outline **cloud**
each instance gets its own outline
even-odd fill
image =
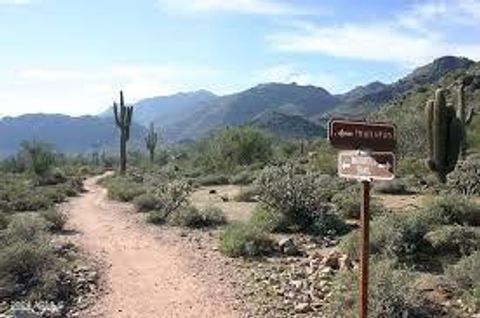
[[[480,42],[472,36],[470,40],[464,39],[460,41],[448,34],[453,25],[463,31],[466,36],[474,31],[466,26],[476,22],[476,28],[480,27],[475,17],[479,13],[480,1],[470,0],[461,0],[455,3],[440,1],[425,2],[412,7],[389,20],[370,22],[346,22],[327,26],[303,21],[287,30],[268,36],[268,40],[275,49],[282,51],[302,53],[317,53],[330,56],[371,61],[392,62],[410,66],[428,62],[437,57],[444,55],[461,55],[480,60]]]
[[[220,75],[220,71],[206,66],[190,65],[158,65],[154,64],[136,65],[123,64],[97,69],[81,69],[37,67],[6,71],[0,74],[0,95],[5,103],[2,109],[2,113],[12,115],[32,112],[65,113],[77,115],[97,113],[109,107],[116,98],[120,89],[124,89],[127,101],[131,103],[147,97],[172,94],[182,90],[190,90],[197,89],[205,82],[211,82]]]
[[[254,72],[253,77],[255,83],[277,82],[278,83],[290,83],[294,82],[300,85],[317,85],[329,90],[331,90],[338,86],[338,82],[336,78],[330,74],[314,73],[310,73],[303,70],[302,69],[290,64],[279,64],[281,65],[276,65]]]
[[[298,5],[295,6],[283,1],[275,0],[158,0],[158,5],[161,7],[176,11],[191,12],[232,12],[265,15],[309,15],[318,14],[325,10],[302,7]]]

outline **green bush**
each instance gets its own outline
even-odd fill
[[[259,192],[257,188],[253,186],[248,186],[250,187],[242,187],[240,191],[237,195],[234,196],[234,201],[239,202],[256,202],[258,201],[257,197],[258,197]]]
[[[401,177],[405,177],[412,176],[417,178],[421,178],[430,173],[423,159],[412,157],[404,157],[399,160],[397,169],[396,174]]]
[[[44,238],[48,225],[46,221],[35,213],[23,213],[19,215],[14,215],[11,219],[9,224],[6,230],[6,235],[7,239],[18,240],[29,242],[41,241]]]
[[[53,249],[49,244],[48,234],[46,233],[47,223],[39,216],[34,213],[24,213],[22,214],[13,216],[7,228],[0,239],[0,286],[14,299],[50,300],[49,296],[55,293],[54,285],[60,262],[55,257]]]
[[[15,240],[0,249],[0,285],[14,295],[19,292],[38,293],[39,290],[44,290],[42,284],[46,279],[47,273],[55,262],[52,248],[48,246],[45,242],[35,242],[29,241]],[[22,285],[21,291],[16,289],[18,285]]]
[[[230,178],[230,182],[231,184],[240,185],[244,185],[251,184],[255,179],[254,173],[253,173],[250,171],[242,171],[235,175]]]
[[[108,194],[109,198],[120,201],[124,202],[128,202],[132,201],[136,197],[145,193],[145,189],[141,184],[127,180],[128,179],[118,178],[113,178],[109,181],[107,181]]]
[[[52,232],[58,232],[62,231],[67,221],[67,215],[54,209],[44,211],[40,212],[40,215],[44,218],[47,223],[47,225],[48,229]]]
[[[476,229],[471,227],[467,227],[456,225],[451,226],[441,226],[434,230],[429,232],[425,235],[425,239],[430,243],[434,250],[434,254],[439,255],[455,255],[459,256],[464,255],[469,255],[474,251],[480,249],[480,229]]]
[[[288,225],[283,215],[274,211],[270,208],[264,205],[258,205],[253,211],[250,219],[249,224],[257,228],[262,231],[271,232],[284,232],[288,230]]]
[[[258,228],[247,224],[239,223],[235,223],[228,226],[225,230],[220,239],[220,250],[227,255],[233,257],[256,257],[270,254],[273,250],[274,246],[274,241],[264,232]]]
[[[0,211],[0,230],[2,230],[6,229],[9,223],[9,219],[8,218],[5,214]]]
[[[344,218],[349,219],[357,219],[360,217],[361,201],[359,192],[354,191],[350,190],[346,190],[338,193],[333,196],[332,201],[336,208],[337,214]],[[383,207],[379,205],[376,201],[372,199],[369,208],[369,212],[371,217],[381,214],[383,210]]]
[[[160,208],[160,202],[158,198],[152,193],[144,193],[134,198],[133,201],[134,204],[138,210],[138,211],[143,212],[154,210]]]
[[[470,156],[465,160],[458,163],[454,171],[448,175],[448,184],[451,190],[452,190],[463,195],[480,195],[480,156]]]
[[[55,162],[55,156],[52,150],[51,145],[45,143],[34,141],[31,142],[27,141],[22,141],[21,145],[20,156],[25,159],[28,168],[31,172],[40,177],[44,176],[48,173]]]
[[[196,179],[197,183],[202,186],[221,185],[229,184],[229,178],[223,175],[206,175],[208,176],[201,177]]]
[[[408,270],[395,268],[394,263],[386,260],[372,261],[369,273],[369,317],[384,318],[390,318],[417,317],[412,313],[417,312],[421,305],[421,296],[414,286],[415,278]],[[325,309],[326,317],[336,318],[337,317],[355,317],[358,312],[358,280],[357,273],[345,269],[337,274],[332,284],[333,290]]]
[[[421,213],[426,219],[429,224],[444,225],[452,225],[456,224],[461,225],[476,226],[480,226],[480,206],[468,198],[455,195],[443,195],[435,198],[426,203]]]
[[[422,251],[426,244],[424,237],[429,228],[424,219],[418,214],[405,215],[390,214],[386,215],[382,215],[370,223],[370,252],[373,254],[382,254],[396,261],[405,262],[410,260],[415,257],[417,252]],[[354,258],[358,258],[359,254],[358,247],[358,232],[356,231],[344,237],[340,244],[340,248],[346,253]]]
[[[147,215],[147,222],[154,224],[159,225],[166,223],[167,219],[165,212],[157,210],[153,210],[155,211],[150,211]]]
[[[335,192],[342,189],[342,185],[330,177],[324,175],[304,174],[297,174],[297,169],[292,165],[280,167],[269,167],[264,169],[257,180],[256,185],[259,190],[259,200],[276,212],[282,214],[291,226],[303,231],[308,231],[313,223],[323,220],[322,216],[331,211],[330,201]]]
[[[192,187],[187,182],[176,180],[169,183],[158,186],[154,193],[154,195],[158,198],[159,202],[159,208],[165,215],[167,217],[178,209],[185,207],[189,205],[188,198],[191,192]]]
[[[222,210],[218,208],[214,207],[208,207],[202,210],[199,210],[193,206],[187,206],[177,210],[169,215],[168,220],[169,224],[179,226],[194,228],[199,228],[212,227],[225,224],[226,220],[225,216]]]
[[[463,258],[457,263],[448,267],[446,273],[449,278],[457,284],[457,292],[461,295],[463,300],[473,308],[479,311],[480,307],[480,250],[468,256]]]
[[[257,163],[265,163],[272,158],[273,151],[270,139],[265,134],[262,130],[252,127],[229,127],[207,138],[203,139],[197,143],[195,151],[198,155],[195,161],[195,165],[203,167],[203,170],[211,172],[230,172],[235,170],[240,166],[245,167]]]

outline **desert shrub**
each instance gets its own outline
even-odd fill
[[[480,195],[480,156],[471,156],[465,160],[458,163],[454,171],[448,175],[448,184],[450,188],[454,191],[464,195]]]
[[[223,175],[208,175],[206,176],[200,177],[196,179],[196,181],[199,185],[203,186],[218,185],[224,185],[229,183],[229,178]]]
[[[266,163],[272,156],[273,152],[270,140],[262,130],[252,127],[229,127],[207,138],[200,140],[197,144],[196,154],[197,152],[196,164],[202,166],[205,171],[213,172],[224,171],[232,171],[239,166],[248,166],[255,163]]]
[[[404,158],[399,159],[396,174],[401,177],[413,176],[417,178],[422,178],[430,173],[426,164],[424,159],[421,159],[413,157],[404,157]]]
[[[241,202],[254,202],[258,201],[258,196],[259,192],[258,188],[253,186],[248,186],[250,187],[242,187],[240,191],[237,195],[234,196],[234,201]]]
[[[247,224],[239,223],[235,223],[226,227],[226,228],[220,239],[220,250],[225,254],[232,257],[256,257],[270,254],[273,250],[274,246],[274,241],[264,232],[257,227],[254,227]]]
[[[361,199],[359,193],[350,189],[338,193],[332,197],[332,202],[336,208],[337,214],[344,218],[349,219],[358,219],[360,216],[361,203]],[[373,199],[370,201],[369,212],[371,217],[381,214],[384,210],[382,206]]]
[[[125,202],[130,202],[136,197],[144,193],[145,193],[145,189],[141,184],[134,182],[128,180],[128,179],[117,177],[105,182],[107,183],[108,193],[109,198],[120,201]]]
[[[284,232],[288,230],[288,224],[283,215],[274,211],[270,208],[264,205],[258,205],[253,211],[250,219],[249,224],[256,227],[262,231],[271,232]]]
[[[301,230],[308,230],[315,221],[322,219],[322,215],[329,212],[331,210],[329,202],[336,191],[341,189],[338,182],[329,177],[324,175],[302,174],[297,174],[294,166],[284,166],[282,167],[269,167],[264,169],[257,180],[256,185],[259,190],[259,200],[278,213],[283,214],[288,223]]]
[[[145,193],[138,196],[133,199],[133,202],[136,207],[140,212],[144,212],[158,209],[160,207],[160,203],[158,198],[152,193],[148,192],[150,193]]]
[[[309,154],[309,162],[312,169],[319,172],[330,175],[335,175],[337,172],[337,155],[336,151],[328,142],[322,141],[317,141],[313,148],[315,150]]]
[[[406,262],[414,258],[416,253],[422,250],[425,246],[424,236],[428,231],[428,225],[422,217],[418,214],[406,215],[389,214],[383,215],[372,221],[370,227],[370,253],[385,255],[393,260],[400,262]],[[358,258],[359,254],[358,247],[358,231],[354,231],[341,239],[340,248],[349,255],[354,258]]]
[[[0,212],[0,230],[5,230],[3,229],[7,228],[9,221],[8,217],[4,214],[5,213]]]
[[[231,184],[240,185],[244,185],[251,184],[255,179],[254,173],[253,173],[250,171],[241,171],[230,178],[230,180],[229,180]]]
[[[176,180],[171,182],[160,186],[155,190],[154,195],[158,198],[159,204],[159,208],[165,215],[167,217],[178,209],[185,207],[189,205],[188,198],[192,189],[190,185],[186,182],[180,180]]]
[[[441,226],[432,231],[428,232],[425,236],[426,241],[428,241],[434,250],[434,254],[439,255],[469,255],[474,251],[480,249],[480,230],[474,228],[455,225],[452,226]]]
[[[159,225],[166,223],[167,219],[166,213],[160,210],[153,210],[148,213],[146,218],[147,222],[154,224]]]
[[[480,226],[480,206],[468,198],[456,195],[442,195],[434,198],[427,202],[422,210],[421,214],[426,218],[429,224],[446,225],[454,225],[452,224],[475,226]]]
[[[372,261],[369,273],[369,316],[379,318],[397,318],[410,317],[408,313],[412,314],[417,311],[421,304],[420,302],[421,296],[414,286],[415,278],[407,269],[396,269],[394,263],[387,260],[381,260],[379,261]],[[357,273],[346,269],[340,272],[335,278],[332,284],[333,290],[325,309],[326,316],[331,318],[338,317],[354,317],[358,311],[358,282]]]
[[[66,177],[64,172],[58,168],[54,168],[56,169],[51,169],[47,171],[44,173],[39,181],[41,185],[55,185],[60,183],[64,183],[67,181],[67,177]]]
[[[375,191],[380,193],[387,194],[392,194],[401,195],[408,194],[410,193],[408,189],[407,185],[404,180],[400,179],[394,179],[396,180],[379,182],[375,183],[374,187]]]
[[[25,213],[13,216],[1,238],[0,251],[0,286],[12,297],[43,298],[52,294],[52,279],[50,279],[54,274],[58,264],[54,257],[53,249],[48,243],[48,237],[46,232],[47,224],[43,219],[34,213]]]
[[[208,207],[204,209],[200,210],[193,206],[188,206],[178,209],[169,215],[168,220],[169,224],[179,226],[194,228],[200,228],[211,227],[221,225],[226,223],[226,218],[222,210],[218,208],[214,207]]]
[[[47,292],[42,286],[46,281],[47,273],[54,263],[54,256],[52,248],[44,241],[38,242],[15,240],[0,248],[0,284],[10,293],[14,295],[17,293],[34,293],[38,294],[40,290]],[[20,290],[16,287],[20,285],[23,287]]]
[[[480,250],[468,256],[464,257],[457,263],[448,267],[446,272],[448,277],[457,285],[457,291],[461,296],[464,301],[476,310],[480,309]]]
[[[27,166],[29,170],[33,173],[38,176],[44,176],[51,168],[55,162],[55,156],[52,150],[51,145],[45,143],[34,141],[31,142],[27,141],[23,141],[20,146],[21,147],[20,154],[25,160]]]
[[[36,213],[22,213],[22,214],[13,216],[6,230],[6,238],[12,240],[20,240],[30,242],[40,241],[44,238],[45,232],[48,226],[47,222],[43,218],[39,217]]]
[[[62,231],[67,221],[67,217],[66,214],[59,211],[55,209],[49,209],[51,210],[41,211],[40,214],[44,219],[47,223],[47,225],[48,229],[52,232],[58,232]]]

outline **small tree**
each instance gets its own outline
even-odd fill
[[[150,156],[150,160],[152,164],[154,163],[154,159],[155,151],[158,140],[158,134],[155,130],[153,122],[151,122],[146,136],[145,137],[145,141],[146,147],[149,152]]]
[[[127,155],[126,144],[129,139],[130,135],[130,128],[133,111],[133,106],[125,106],[124,101],[123,93],[124,92],[120,91],[120,106],[115,101],[113,105],[113,110],[116,124],[120,131],[120,172],[123,173],[126,171],[126,160]],[[118,108],[120,107],[120,113]]]

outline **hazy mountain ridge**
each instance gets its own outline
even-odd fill
[[[203,90],[159,97],[148,98],[135,103],[134,120],[136,122],[132,128],[132,139],[140,142],[144,132],[144,127],[152,121],[160,128],[163,140],[170,142],[178,142],[184,140],[193,140],[226,126],[252,124],[278,135],[286,137],[306,137],[321,136],[325,134],[324,123],[333,116],[350,117],[365,117],[387,107],[397,107],[406,96],[418,94],[419,90],[428,90],[430,95],[436,86],[451,83],[450,79],[466,74],[479,73],[478,64],[465,58],[447,56],[435,60],[431,63],[416,69],[405,77],[391,84],[385,84],[377,81],[356,88],[344,94],[333,95],[323,88],[313,86],[273,83],[261,84],[238,93],[222,96]],[[35,114],[0,119],[0,135],[9,137],[0,140],[0,154],[11,153],[16,150],[19,142],[24,139],[38,138],[56,144],[58,150],[69,152],[81,152],[116,144],[116,131],[110,108],[99,116],[70,117],[65,115]]]
[[[80,153],[90,151],[99,150],[116,146],[118,135],[114,122],[108,118],[104,118],[96,116],[87,116],[75,117],[59,114],[27,114],[16,117],[5,117],[0,120],[0,139],[0,154],[5,155],[13,153],[17,151],[19,143],[23,140],[40,140],[48,142],[54,145],[56,150],[69,153]],[[132,140],[137,140],[144,134],[144,127],[133,123],[132,132]]]

